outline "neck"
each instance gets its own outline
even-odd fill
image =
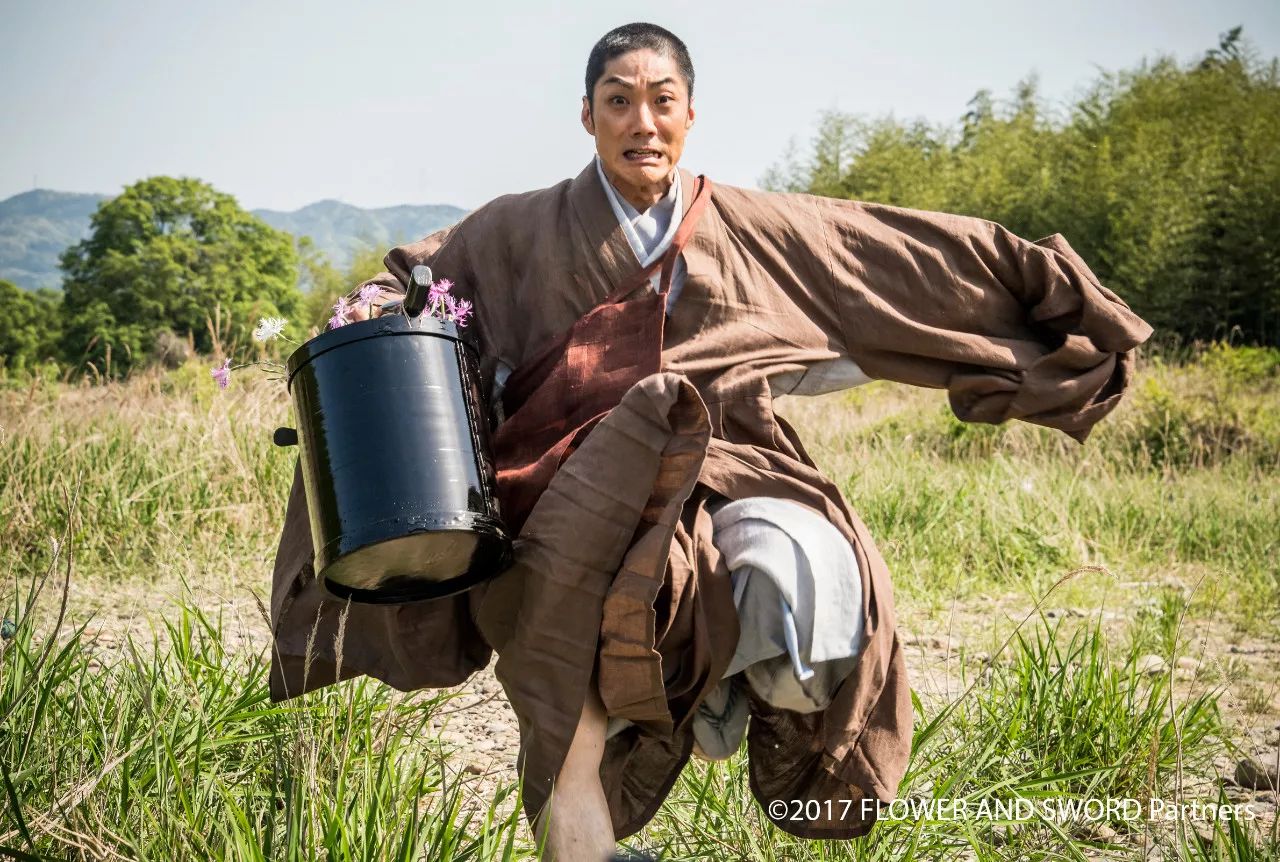
[[[627,202],[631,204],[638,212],[643,213],[660,200],[670,191],[677,168],[673,167],[671,173],[657,183],[638,185],[631,184],[613,173],[608,165],[601,160],[602,167],[608,180]]]

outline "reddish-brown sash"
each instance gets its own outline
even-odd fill
[[[516,535],[561,463],[602,417],[620,402],[625,392],[641,378],[660,370],[666,301],[676,260],[693,233],[711,195],[711,181],[700,175],[694,198],[665,254],[632,274],[611,294],[535,355],[510,373],[502,394],[505,419],[492,439],[497,472],[497,492],[506,526]],[[628,299],[661,266],[660,290]]]

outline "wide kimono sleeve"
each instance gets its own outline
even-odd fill
[[[993,222],[977,218],[804,195],[814,221],[808,244],[820,247],[824,260],[809,271],[830,290],[827,319],[819,322],[833,346],[871,377],[946,389],[953,413],[963,421],[996,423],[1015,418],[1060,430],[1082,443],[1099,420],[1115,408],[1131,381],[1135,347],[1151,336],[1152,328],[1100,281],[1060,234],[1031,242]]]

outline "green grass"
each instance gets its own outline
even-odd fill
[[[47,859],[528,859],[535,854],[509,784],[479,801],[456,778],[461,761],[431,729],[448,692],[401,694],[368,680],[349,682],[276,706],[267,699],[265,627],[246,639],[226,612],[226,602],[265,593],[295,453],[270,446],[271,430],[291,422],[283,387],[244,375],[220,393],[201,364],[99,386],[67,386],[49,378],[0,379],[0,611],[17,626],[0,644],[0,856]],[[1147,653],[1173,660],[1192,649],[1190,628],[1225,618],[1242,637],[1270,639],[1280,621],[1279,353],[1216,347],[1172,361],[1145,361],[1131,397],[1081,447],[1061,434],[1025,425],[965,426],[950,417],[941,393],[877,384],[809,401],[779,401],[821,468],[838,481],[890,564],[902,621],[944,618],[957,607],[979,618],[992,655],[987,663],[956,659],[959,685],[940,696],[918,687],[913,754],[901,798],[1038,799],[1091,796],[1189,798],[1188,780],[1211,776],[1213,759],[1234,752],[1236,726],[1218,703],[1238,680],[1249,709],[1265,712],[1269,682],[1240,678],[1236,663],[1178,686],[1172,671],[1149,675],[1137,663]],[[1087,824],[1039,819],[1014,825],[885,820],[865,840],[804,842],[774,830],[749,794],[744,754],[720,765],[691,764],[658,816],[633,842],[672,859],[826,860],[1131,858],[1145,840],[1171,860],[1280,859],[1276,827],[1224,824],[1196,832],[1116,821],[1113,849]],[[995,607],[1024,615],[1065,574],[1084,565],[1102,568],[1058,585],[1044,605],[1083,608],[1083,617],[1033,615],[1014,633]]]
[[[268,702],[267,665],[261,654],[231,654],[224,648],[220,621],[194,608],[174,607],[149,643],[128,639],[115,658],[105,658],[80,627],[61,639],[39,638],[30,589],[21,604],[5,611],[24,620],[0,657],[0,772],[6,795],[0,810],[0,853],[72,858],[189,859],[292,860],[324,858],[370,860],[517,859],[515,809],[501,815],[502,795],[464,814],[464,794],[445,769],[449,752],[433,737],[428,725],[447,695],[406,697],[365,679],[279,705]]]
[[[0,851],[40,858],[101,858],[115,852],[131,859],[532,859],[516,810],[500,811],[510,785],[478,808],[464,809],[463,792],[449,781],[448,751],[432,735],[428,723],[446,696],[405,697],[368,681],[349,682],[284,705],[269,704],[262,656],[226,652],[219,621],[194,608],[175,607],[154,638],[105,657],[80,630],[41,640],[34,632],[54,625],[28,604],[29,590],[17,612],[24,620],[0,657],[0,770],[6,797],[0,807]],[[1136,653],[1111,643],[1096,623],[1065,632],[1061,624],[1034,618],[963,694],[943,704],[917,701],[913,757],[900,796],[980,800],[1109,797],[1177,799],[1179,777],[1202,768],[1224,745],[1214,689],[1178,702],[1170,701],[1168,676],[1144,677],[1135,666]],[[635,843],[676,859],[812,860],[949,859],[966,850],[979,858],[1080,858],[1097,844],[1083,822],[1033,819],[1015,826],[975,819],[963,830],[948,822],[885,820],[869,838],[846,842],[801,842],[768,825],[746,788],[746,758],[740,754],[725,765],[690,764],[665,808]],[[1276,838],[1252,830],[1220,838],[1252,860],[1276,849]],[[1204,849],[1192,835],[1155,836],[1191,859]]]

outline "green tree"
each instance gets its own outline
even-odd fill
[[[62,341],[65,357],[75,365],[93,364],[101,373],[119,375],[146,356],[163,330],[193,337],[197,350],[208,352],[228,337],[233,344],[245,338],[260,316],[293,317],[302,299],[296,284],[297,257],[290,235],[274,229],[239,207],[235,199],[194,178],[153,177],[129,186],[120,196],[102,203],[92,219],[90,236],[63,253],[65,331]],[[209,324],[214,319],[230,322],[220,332]]]
[[[29,368],[38,363],[57,358],[62,322],[60,313],[61,295],[56,291],[43,288],[36,291],[28,291],[0,279],[0,306],[6,310],[0,322],[0,367],[11,370]]]
[[[313,328],[316,333],[323,331],[333,313],[332,307],[339,296],[348,293],[358,284],[385,270],[383,260],[387,249],[369,242],[355,250],[350,263],[345,270],[337,267],[323,253],[316,249],[310,237],[303,236],[298,242],[300,261],[300,279],[305,295],[299,315],[305,333],[309,336]]]

